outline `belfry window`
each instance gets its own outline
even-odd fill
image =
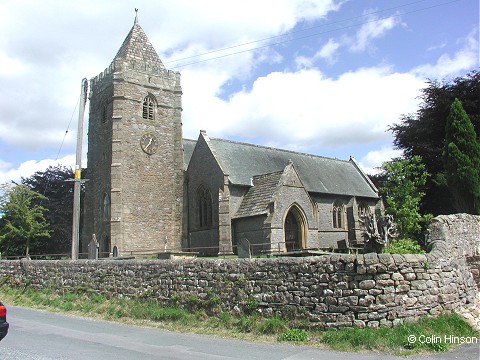
[[[155,103],[152,97],[148,95],[148,96],[145,97],[143,101],[143,113],[142,115],[144,119],[153,120],[154,118],[154,107]]]
[[[335,228],[339,229],[344,228],[344,204],[343,204],[338,200],[334,202],[332,210],[332,218],[333,228]]]
[[[197,192],[197,199],[196,203],[197,211],[197,224],[199,228],[206,228],[211,227],[212,223],[212,199],[210,191],[203,186],[200,186]]]

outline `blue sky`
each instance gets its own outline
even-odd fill
[[[166,67],[182,72],[184,137],[196,139],[202,128],[211,136],[345,159],[354,156],[368,173],[400,153],[392,148],[392,136],[387,127],[400,121],[400,115],[415,112],[419,104],[418,96],[427,79],[450,80],[479,68],[479,0],[261,0],[231,1],[227,0],[125,1],[88,0],[66,1],[0,0],[0,147],[0,183],[27,177],[57,163],[73,167],[81,79],[94,77],[109,65],[133,24],[136,7],[140,23]]]

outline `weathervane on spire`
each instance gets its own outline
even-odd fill
[[[134,25],[138,23],[138,8],[135,8],[135,16]]]

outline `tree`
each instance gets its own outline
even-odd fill
[[[477,139],[473,125],[464,110],[460,101],[456,98],[451,106],[450,112],[447,118],[445,144],[443,157],[445,166],[446,179],[449,189],[453,196],[455,207],[458,212],[464,212],[472,214],[480,214],[480,145]]]
[[[415,114],[402,115],[400,124],[394,124],[390,129],[394,135],[394,146],[398,149],[403,150],[405,159],[416,155],[420,156],[427,170],[432,175],[427,180],[425,188],[425,196],[422,202],[422,213],[445,214],[456,212],[455,208],[452,206],[453,202],[445,180],[445,173],[443,159],[446,120],[452,103],[456,97],[462,102],[465,111],[472,123],[478,139],[480,135],[480,72],[472,71],[464,77],[460,77],[451,82],[428,81],[426,88],[422,90],[420,107]]]
[[[42,206],[34,204],[37,200],[46,198],[22,185],[16,185],[9,188],[5,187],[3,195],[0,198],[0,215],[2,213],[0,233],[0,247],[1,251],[8,255],[20,255],[24,252],[26,257],[29,258],[30,248],[35,249],[36,245],[35,240],[49,236],[48,224],[43,215],[45,210]]]
[[[37,204],[42,206],[46,209],[45,218],[50,225],[51,237],[45,239],[39,244],[38,253],[45,254],[60,254],[69,253],[71,249],[72,223],[73,213],[73,183],[65,180],[73,179],[74,175],[72,169],[59,165],[54,167],[50,166],[44,171],[39,171],[27,178],[22,178],[22,184],[30,189],[39,193],[45,196],[45,198],[35,200]]]
[[[421,201],[424,195],[423,188],[429,175],[426,171],[422,159],[418,156],[414,156],[410,158],[398,158],[389,162],[385,162],[382,166],[382,171],[379,177],[379,191],[384,200],[386,213],[392,215],[397,225],[400,237],[409,238],[418,238],[422,229],[422,225],[431,219],[431,215],[420,215],[420,208]]]

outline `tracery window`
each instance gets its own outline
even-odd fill
[[[211,227],[212,223],[212,198],[211,194],[209,190],[201,185],[197,191],[197,198],[196,202],[197,212],[197,224],[199,228],[206,228]]]
[[[333,228],[337,228],[339,229],[344,228],[345,221],[344,220],[345,207],[344,204],[337,200],[333,203],[332,212],[332,218]]]
[[[147,95],[143,100],[143,111],[142,115],[144,119],[153,120],[154,118],[154,110],[155,102],[153,98],[149,95]]]
[[[371,213],[370,207],[364,202],[360,202],[358,206],[358,218],[360,219],[366,216],[369,216]]]

